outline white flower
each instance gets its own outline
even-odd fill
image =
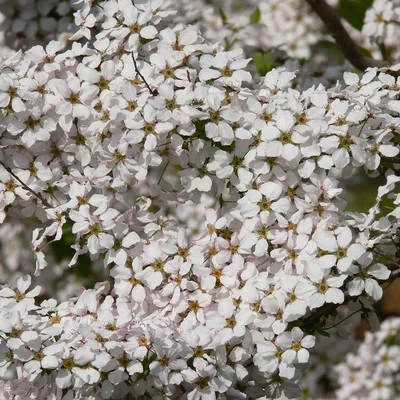
[[[3,287],[0,291],[0,303],[2,307],[9,307],[17,304],[19,305],[15,309],[21,307],[25,308],[29,310],[35,308],[35,303],[34,298],[40,294],[41,288],[39,285],[26,293],[31,284],[31,275],[24,275],[18,279],[16,285],[16,289],[14,290],[8,287]]]
[[[45,72],[49,72],[54,71],[60,69],[60,63],[63,59],[63,55],[56,55],[63,47],[61,43],[57,41],[50,41],[44,49],[42,46],[33,46],[27,53],[27,59],[32,61],[36,63],[44,63],[43,68]]]
[[[304,298],[308,303],[310,309],[321,307],[324,303],[331,303],[340,304],[344,302],[344,292],[338,288],[343,286],[344,281],[347,276],[343,275],[337,277],[328,275],[322,277],[312,276],[310,271],[308,276],[311,278],[311,282],[300,282],[296,287],[295,293],[298,298]]]
[[[358,261],[360,265],[358,269],[358,274],[347,285],[349,292],[350,296],[356,296],[361,294],[364,290],[369,295],[375,300],[379,300],[382,296],[383,290],[379,284],[376,279],[384,280],[389,278],[390,274],[390,270],[382,264],[375,264],[371,266],[368,265],[372,262],[372,258],[369,253],[363,257]]]
[[[73,210],[70,211],[70,218],[75,222],[72,228],[72,232],[80,235],[89,234],[87,241],[89,251],[93,254],[95,254],[102,248],[110,249],[113,245],[113,239],[112,235],[101,231],[106,228],[112,228],[114,223],[115,213],[110,209],[100,216],[100,220],[95,216],[90,213],[89,205],[85,204],[80,206],[79,211]]]
[[[206,323],[209,328],[215,329],[221,345],[227,342],[234,337],[240,337],[244,335],[245,331],[245,327],[240,321],[236,319],[235,310],[232,299],[225,299],[219,303],[218,308],[218,312],[214,311],[207,313],[206,319]]]
[[[358,243],[352,243],[352,234],[350,228],[344,227],[336,231],[337,236],[335,237],[334,233],[325,229],[317,229],[313,235],[313,239],[319,248],[324,251],[330,253],[323,256],[319,263],[324,268],[330,268],[336,264],[339,270],[346,273],[349,269],[354,261],[357,261],[366,251],[365,247]]]
[[[2,74],[0,78],[0,107],[4,108],[10,105],[11,109],[15,112],[20,112],[25,110],[25,106],[21,99],[18,95],[18,90],[20,89],[16,86],[16,82],[7,74]]]
[[[289,332],[285,332],[279,335],[276,339],[276,344],[284,349],[282,356],[283,361],[289,364],[298,362],[299,363],[306,363],[309,358],[309,352],[306,350],[314,347],[315,343],[315,337],[310,335],[304,336],[303,332],[300,328],[296,327]]]

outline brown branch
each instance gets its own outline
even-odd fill
[[[2,161],[0,161],[0,165],[1,165],[6,169],[8,173],[12,176],[28,191],[36,197],[42,202],[42,204],[49,208],[53,208],[53,207],[47,200],[43,198],[41,194],[35,192],[20,179],[17,175],[12,172],[11,168],[7,167]]]
[[[133,61],[136,73],[137,73],[145,84],[148,89],[153,96],[155,94],[153,90],[152,90],[150,86],[140,71],[138,67],[137,62],[134,55],[132,54]]]
[[[365,70],[369,67],[376,67],[380,68],[387,67],[391,64],[386,61],[376,60],[361,53],[353,39],[350,36],[344,27],[334,8],[327,4],[325,0],[306,0],[311,7],[319,16],[333,37],[347,59],[356,67],[361,70]]]
[[[322,308],[314,312],[307,318],[303,322],[305,328],[310,328],[322,318],[328,316],[331,312],[335,310],[342,305],[347,303],[352,300],[356,299],[359,296],[351,296],[347,293],[345,296],[344,302],[339,304],[330,303],[326,305]],[[400,277],[400,268],[391,272],[391,274],[388,279],[381,281],[381,283],[389,282],[395,279]]]

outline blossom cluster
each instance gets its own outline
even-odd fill
[[[342,304],[346,297],[381,299],[381,283],[391,275],[379,256],[396,252],[392,240],[399,230],[400,198],[396,193],[400,141],[398,83],[391,75],[373,67],[360,76],[346,72],[343,85],[327,89],[321,85],[302,91],[295,89],[295,74],[284,69],[272,70],[258,83],[246,69],[250,61],[240,48],[229,50],[205,40],[196,26],[172,23],[173,11],[161,9],[162,1],[107,0],[99,2],[85,1],[76,15],[77,28],[71,48],[64,50],[59,40],[15,54],[0,65],[0,222],[25,217],[36,223],[31,244],[36,262],[35,276],[51,267],[46,248],[70,232],[75,238],[71,268],[83,254],[105,265],[110,282],[99,283],[60,303],[52,299],[36,301],[41,287],[32,287],[29,274],[0,290],[0,355],[0,376],[15,367],[19,378],[2,385],[3,396],[17,396],[21,399],[106,399],[110,398],[199,399],[300,397],[299,382],[317,335],[324,328],[319,320],[308,323],[314,312],[327,304]],[[379,189],[378,199],[387,198],[393,203],[391,214],[383,213],[381,200],[366,214],[347,213],[342,181],[362,169],[372,177],[386,171],[387,184]]]
[[[178,8],[174,21],[185,24],[190,23],[199,28],[206,39],[222,43],[226,49],[243,48],[250,57],[256,52],[269,54],[273,58],[288,60],[287,65],[291,70],[299,69],[309,76],[315,74],[320,77],[326,75],[328,80],[333,78],[338,79],[341,73],[337,66],[326,69],[328,61],[323,51],[318,51],[316,56],[312,48],[322,41],[332,41],[331,36],[324,33],[322,23],[303,0],[254,0],[243,2],[232,0],[217,1],[195,0],[177,2],[166,0],[159,6],[164,10]],[[69,0],[41,2],[30,0],[1,0],[0,5],[0,24],[2,51],[10,52],[10,48],[15,49],[26,48],[35,44],[44,45],[53,39],[59,40],[63,45],[67,45],[67,39],[76,33],[76,25],[84,23],[92,27],[95,23],[95,19],[84,7],[84,2],[73,2]],[[397,58],[396,47],[396,39],[398,31],[398,1],[376,0],[366,14],[362,34],[346,21],[342,21],[361,45],[378,58],[382,57],[381,51],[384,47],[384,56],[390,56],[392,60]],[[313,60],[302,67],[296,60],[309,60],[311,56]],[[335,8],[339,7],[338,0],[328,0],[329,4]],[[311,86],[307,79],[305,84]]]
[[[16,50],[29,47],[35,44],[45,44],[54,39],[58,39],[65,42],[70,34],[76,27],[74,23],[74,14],[81,6],[72,0],[67,0],[57,1],[53,0],[47,1],[23,0],[0,0],[0,11],[3,16],[0,30],[5,33],[4,41],[7,46]]]
[[[206,39],[222,43],[227,49],[235,47],[245,48],[260,51],[268,51],[272,50],[284,53],[293,58],[309,58],[311,54],[311,47],[321,40],[327,39],[327,35],[322,34],[322,25],[317,16],[310,12],[309,6],[301,0],[253,0],[242,2],[235,0],[229,0],[210,2],[203,0],[182,1],[178,3],[168,0],[159,5],[164,9],[178,8],[178,13],[174,20],[185,24],[189,23],[198,27]],[[62,42],[77,31],[74,23],[79,24],[83,20],[87,24],[94,24],[94,18],[81,8],[84,2],[77,3],[69,0],[40,2],[32,0],[2,0],[0,12],[4,15],[5,19],[0,26],[0,30],[6,33],[6,42],[7,46],[17,49],[35,44],[44,44],[56,38]],[[329,0],[330,5],[337,6],[338,0]]]
[[[400,320],[397,318],[392,318],[384,321],[379,330],[373,333],[367,331],[364,342],[360,346],[356,354],[351,353],[346,356],[345,361],[337,365],[335,369],[339,377],[338,380],[340,387],[336,392],[337,399],[363,399],[367,400],[378,399],[387,400],[397,398],[399,391],[399,370],[400,348]]]
[[[366,11],[362,33],[372,41],[382,44],[388,40],[391,46],[396,44],[393,40],[399,32],[400,12],[400,0],[375,0],[371,8]]]
[[[244,2],[239,2],[234,0],[220,1],[209,3],[203,0],[196,0],[196,6],[190,1],[183,1],[178,12],[178,18],[186,22],[195,22],[204,34],[205,39],[221,42],[227,48],[248,48],[259,51],[268,51],[272,50],[283,52],[290,57],[299,58],[308,58],[311,54],[311,46],[326,37],[321,32],[322,25],[317,16],[312,14],[309,7],[305,2],[297,0],[255,0]],[[166,8],[173,2],[166,2]],[[330,1],[332,5],[338,1]]]
[[[57,243],[58,247],[55,249],[50,248],[46,252],[46,262],[51,264],[51,268],[46,268],[40,276],[34,278],[34,283],[39,281],[42,287],[41,296],[52,297],[60,301],[67,299],[73,294],[80,290],[81,286],[89,286],[99,281],[107,279],[109,272],[105,270],[101,261],[93,262],[89,260],[82,258],[78,261],[78,265],[72,269],[68,267],[69,257],[74,251],[68,247],[73,241],[72,237],[64,236],[62,241]],[[0,284],[12,283],[25,274],[32,274],[35,268],[35,261],[32,255],[32,250],[30,244],[32,237],[32,227],[37,225],[26,221],[24,223],[20,222],[14,218],[7,218],[9,219],[0,225]]]

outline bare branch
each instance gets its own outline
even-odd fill
[[[336,309],[342,305],[347,303],[353,300],[358,296],[352,296],[347,293],[343,303],[339,304],[330,303],[313,313],[307,318],[304,321],[304,327],[312,327],[316,323],[323,317],[327,317],[332,311]],[[389,282],[395,279],[400,277],[400,268],[391,272],[391,274],[387,280],[381,281],[381,283]]]
[[[306,0],[311,7],[319,16],[333,37],[347,59],[356,67],[361,70],[365,70],[369,67],[376,67],[380,68],[387,67],[391,64],[387,61],[375,60],[361,53],[353,39],[350,36],[344,27],[334,8],[327,4],[325,0]]]
[[[0,161],[0,165],[1,165],[6,169],[8,173],[14,177],[24,188],[25,189],[31,193],[41,201],[43,205],[44,205],[49,208],[53,208],[53,207],[47,200],[43,198],[41,194],[35,192],[20,179],[17,175],[12,172],[11,168],[7,167],[2,161]]]
[[[132,55],[133,61],[135,68],[136,73],[138,74],[145,84],[150,92],[150,93],[154,95],[154,93],[150,86],[147,82],[146,80],[139,70],[137,64],[137,62],[134,55]]]

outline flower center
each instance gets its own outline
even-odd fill
[[[221,278],[223,274],[222,270],[215,268],[213,268],[212,274],[215,278],[219,279]]]
[[[231,77],[233,73],[233,72],[230,67],[227,66],[221,70],[222,75],[225,77]]]
[[[97,86],[98,86],[100,90],[104,90],[109,88],[109,81],[105,79],[105,78],[101,76],[97,84]]]
[[[345,136],[341,138],[340,142],[340,146],[347,149],[350,149],[350,146],[353,144],[355,144],[355,142],[352,138],[348,136]]]
[[[136,24],[134,25],[133,25],[129,27],[130,31],[134,34],[138,34],[141,30],[141,26],[137,24]]]
[[[346,124],[347,122],[346,117],[338,117],[335,122],[335,125],[338,126],[342,126]]]
[[[339,249],[336,254],[337,258],[340,259],[341,259],[347,256],[347,250],[345,249]]]
[[[93,235],[98,236],[100,234],[101,230],[101,228],[99,224],[95,224],[90,227],[90,233]]]
[[[46,55],[43,59],[44,64],[45,63],[48,63],[49,64],[54,62],[55,56]]]
[[[236,325],[237,324],[236,320],[234,316],[231,317],[226,319],[226,323],[225,327],[228,328],[229,328],[233,329]]]
[[[25,297],[25,293],[17,293],[15,297],[16,301],[18,302],[24,299]]]
[[[28,130],[32,130],[38,122],[38,121],[34,119],[31,117],[29,117],[24,123],[25,125]]]
[[[186,261],[186,259],[189,255],[189,250],[186,248],[179,248],[177,253],[178,255],[179,256],[185,259]]]
[[[363,269],[361,269],[359,273],[360,277],[364,280],[366,280],[369,276],[369,274],[367,270]]]
[[[80,102],[79,94],[75,93],[71,93],[70,97],[67,99],[73,104],[79,104]]]
[[[73,358],[69,358],[63,361],[63,366],[65,369],[70,371],[71,370],[75,367],[75,362],[74,364]]]
[[[300,342],[298,341],[296,341],[292,343],[292,349],[296,351],[297,353],[302,347],[302,346]]]
[[[198,346],[194,349],[194,353],[195,357],[202,357],[205,353],[204,349],[200,346]]]
[[[164,263],[161,259],[157,259],[153,264],[153,266],[152,264],[154,270],[159,271],[163,271]]]
[[[196,384],[202,389],[207,387],[208,386],[209,378],[207,377],[202,377],[200,378],[196,381]]]
[[[36,352],[33,357],[36,361],[41,361],[44,357],[44,356],[43,352],[39,351],[40,352]]]
[[[326,283],[322,283],[318,285],[318,292],[322,294],[324,294],[328,291],[329,287]]]
[[[163,367],[167,367],[169,362],[169,358],[166,356],[164,356],[160,361],[160,365]]]
[[[199,305],[198,301],[189,300],[188,303],[188,308],[192,311],[196,312],[200,309],[200,305]]]
[[[216,124],[220,122],[222,119],[219,114],[219,113],[215,111],[210,113],[210,118],[211,122],[216,123]]]
[[[17,96],[17,88],[13,87],[9,87],[8,91],[8,95],[11,97],[9,98],[13,98]]]
[[[127,107],[128,110],[132,112],[136,110],[137,108],[137,103],[133,101],[129,101]]]
[[[285,133],[280,136],[281,143],[286,144],[291,143],[291,138],[292,134],[290,133]]]
[[[153,124],[146,124],[144,128],[144,130],[146,133],[147,134],[153,134],[155,131],[155,125]]]

